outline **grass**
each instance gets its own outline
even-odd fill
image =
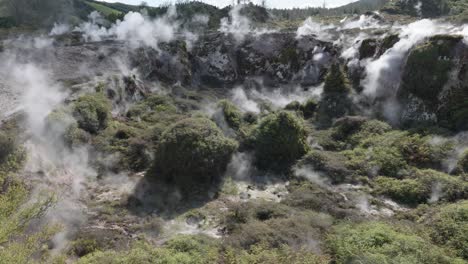
[[[92,2],[86,1],[85,3],[92,7],[93,8],[97,11],[101,13],[105,16],[108,16],[112,14],[119,15],[122,13],[122,12],[104,5]]]

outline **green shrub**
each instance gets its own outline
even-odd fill
[[[74,103],[73,108],[73,115],[77,121],[80,128],[90,133],[95,134],[100,131],[106,128],[109,120],[111,116],[111,103],[103,94],[97,93],[95,94],[91,94],[85,95],[81,97]]]
[[[303,210],[310,210],[329,214],[334,217],[342,219],[342,218],[351,219],[355,216],[356,212],[354,210],[355,205],[350,203],[339,193],[328,190],[308,181],[302,181],[294,180],[289,183],[288,189],[289,193],[285,196],[281,202],[286,205]]]
[[[396,264],[403,263],[423,263],[427,264],[456,263],[464,263],[459,259],[455,259],[440,248],[431,244],[425,239],[412,234],[407,230],[398,231],[396,228],[386,224],[377,222],[366,222],[361,224],[355,225],[343,224],[335,228],[333,233],[328,236],[327,243],[333,258],[338,263],[392,263]]]
[[[429,215],[430,221],[426,224],[431,231],[431,237],[435,243],[454,249],[458,256],[462,257],[466,260],[468,260],[468,201],[463,201],[455,204],[448,205],[440,209],[440,211],[434,215]]]
[[[314,99],[309,99],[304,103],[302,104],[300,108],[303,114],[304,118],[308,119],[313,117],[316,111],[318,106],[318,102]]]
[[[339,64],[333,64],[330,69],[328,74],[325,79],[323,95],[317,107],[316,120],[320,128],[326,128],[331,126],[334,120],[350,114],[351,116],[354,111],[352,102],[349,97],[350,87],[349,82],[342,70]]]
[[[437,145],[430,143],[431,137],[423,137],[417,134],[413,134],[402,138],[397,144],[400,151],[404,157],[408,164],[422,168],[440,168],[442,164],[440,162],[446,159],[449,153],[453,149],[453,145],[450,143],[445,143]]]
[[[432,201],[435,202],[440,200],[452,202],[461,199],[468,199],[468,183],[457,177],[448,175],[440,172],[428,169],[429,170],[415,170],[410,176],[411,178],[401,180],[384,177],[378,177],[375,181],[375,193],[379,195],[385,195],[399,202],[410,205],[415,205]]]
[[[218,106],[221,110],[226,121],[231,128],[235,130],[239,130],[241,125],[242,119],[242,114],[239,110],[234,104],[229,101],[225,100],[223,100],[218,103]]]
[[[358,174],[373,176],[382,175],[400,178],[403,170],[404,171],[409,167],[396,146],[390,146],[384,144],[380,145],[375,145],[368,147],[360,147],[342,153],[349,158],[347,165],[350,169],[356,170]]]
[[[345,156],[338,152],[324,151],[313,150],[300,160],[296,166],[298,167],[305,166],[309,166],[315,171],[322,172],[331,180],[333,184],[342,183],[347,179],[351,179],[352,173],[345,165],[347,160]]]
[[[345,76],[339,64],[335,63],[331,67],[325,79],[324,88],[324,94],[347,94],[349,91],[348,81]]]
[[[314,115],[318,105],[317,101],[315,99],[311,98],[312,99],[308,99],[305,103],[301,104],[300,102],[296,101],[294,101],[285,106],[284,110],[300,112],[306,119],[312,118]]]
[[[166,96],[154,94],[144,99],[144,100],[133,106],[127,111],[127,117],[134,119],[139,118],[149,121],[148,120],[152,113],[159,112],[173,113],[177,112],[177,108],[174,104],[173,100]]]
[[[255,245],[263,244],[271,248],[280,248],[284,246],[295,246],[299,248],[308,246],[311,240],[320,241],[322,234],[322,230],[329,228],[333,218],[327,215],[310,212],[295,212],[288,216],[281,216],[277,218],[273,218],[266,220],[251,220],[241,224],[236,225],[233,229],[229,230],[229,234],[226,238],[227,245],[239,248],[248,249]]]
[[[87,239],[80,239],[78,240],[73,242],[71,246],[71,250],[76,256],[81,257],[82,257],[88,254],[95,252],[98,248],[97,242],[95,240]]]
[[[155,263],[159,264],[168,263],[193,264],[216,263],[219,257],[219,248],[217,240],[203,236],[190,236],[178,236],[168,241],[163,246],[159,248],[146,244],[138,244],[134,246],[128,251],[118,252],[114,251],[96,252],[85,256],[78,261],[79,264],[115,264],[138,263]]]
[[[296,101],[294,101],[290,103],[285,106],[285,110],[292,111],[299,111],[301,110],[301,106],[300,102]]]
[[[234,141],[225,137],[220,129],[210,120],[203,118],[189,118],[178,122],[167,129],[163,134],[157,145],[157,149],[154,160],[154,169],[150,176],[164,181],[168,183],[173,183],[185,192],[194,189],[194,186],[205,186],[219,181],[219,178],[225,169],[230,159],[231,155],[237,147],[237,143]]]
[[[376,178],[374,183],[375,185],[374,193],[378,195],[383,195],[388,197],[400,203],[411,205],[416,205],[422,203],[426,203],[430,199],[431,191],[431,186],[428,186],[421,182],[415,179],[408,179],[400,180],[392,178],[382,177]]]
[[[5,133],[0,131],[0,165],[6,162],[7,161],[9,156],[14,153],[16,148],[16,144],[14,138],[10,136]]]
[[[402,78],[402,91],[407,91],[420,98],[436,104],[438,96],[449,77],[449,72],[453,65],[454,48],[460,41],[463,37],[453,36],[442,36],[433,37],[425,43],[420,45],[413,49],[409,55],[405,68],[405,71]],[[425,67],[425,65],[432,65],[432,67]],[[446,60],[442,58],[448,58]]]
[[[63,136],[66,144],[71,147],[78,146],[88,142],[90,139],[90,134],[83,130],[79,128],[77,124],[73,124],[68,127]]]
[[[465,151],[462,155],[457,164],[457,171],[461,173],[468,173],[468,151]]]
[[[423,184],[431,188],[432,190],[431,194],[432,198],[438,201],[453,202],[462,199],[468,199],[468,183],[463,179],[459,177],[450,175],[437,171],[429,169],[424,170],[416,170],[412,173],[411,177],[416,179]]]
[[[391,126],[386,123],[382,122],[378,120],[368,120],[363,117],[355,116],[357,117],[345,117],[337,120],[334,125],[332,134],[333,138],[337,140],[342,141],[352,146],[355,146],[362,142],[363,140],[383,134],[391,130]]]
[[[362,41],[362,42],[359,49],[359,55],[360,55],[359,59],[361,60],[367,58],[373,57],[377,51],[378,41],[374,39],[366,39]]]
[[[310,251],[303,249],[298,249],[286,246],[279,248],[269,248],[268,245],[260,244],[252,246],[249,250],[237,250],[233,248],[228,248],[223,256],[225,261],[224,263],[249,264],[253,263],[258,264],[282,264],[286,263],[295,264],[322,264],[329,263],[330,259],[325,256],[320,256]]]
[[[271,114],[264,118],[253,132],[256,164],[260,169],[271,170],[278,172],[284,172],[297,160],[307,153],[309,147],[307,144],[307,132],[303,120],[290,112],[283,111]]]
[[[247,223],[253,221],[266,221],[271,219],[282,218],[287,218],[292,213],[293,209],[285,205],[274,202],[260,201],[258,202],[254,201],[233,205],[230,209],[224,221],[226,225],[228,231],[236,229],[239,225]]]
[[[129,142],[129,146],[125,154],[127,166],[132,170],[137,172],[142,171],[146,169],[150,166],[151,162],[151,157],[149,153],[150,149],[148,148],[148,144],[146,141],[139,139],[133,139]]]

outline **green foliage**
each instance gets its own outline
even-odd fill
[[[353,111],[353,104],[349,97],[350,87],[349,81],[338,63],[334,63],[331,67],[325,79],[323,94],[318,106],[316,115],[316,119],[320,127],[330,127],[334,120],[348,115],[352,115]]]
[[[223,100],[218,103],[218,106],[221,110],[223,114],[226,121],[231,128],[235,130],[239,130],[241,125],[242,119],[242,114],[239,110],[234,104],[229,101],[225,100]]]
[[[304,118],[308,119],[313,117],[313,116],[315,113],[318,106],[318,102],[315,99],[311,98],[312,99],[308,99],[305,103],[301,105],[301,108],[300,108],[303,114]]]
[[[407,230],[400,231],[394,227],[387,224],[376,222],[367,222],[356,225],[343,224],[335,228],[333,233],[329,235],[327,242],[332,255],[337,263],[393,263],[397,264],[404,263],[412,264],[421,263],[429,264],[454,263],[463,263],[461,260],[453,258],[440,248],[431,244],[425,239],[412,234]]]
[[[307,153],[309,147],[307,144],[307,132],[303,120],[298,117],[294,114],[283,110],[282,112],[270,114],[261,121],[254,131],[254,143],[256,163],[260,169],[277,171],[278,172],[286,171],[293,163]]]
[[[91,239],[80,239],[75,241],[74,241],[71,246],[71,250],[76,256],[81,257],[94,252],[97,250],[98,246],[96,241]]]
[[[355,205],[350,205],[344,201],[342,196],[337,192],[333,192],[317,185],[307,180],[303,181],[295,180],[290,182],[288,188],[289,194],[285,196],[281,203],[302,210],[310,210],[329,214],[337,218],[349,218],[354,215],[351,209]]]
[[[143,171],[151,165],[151,156],[149,152],[150,151],[145,141],[140,139],[134,139],[129,142],[129,146],[125,154],[126,160],[124,161],[132,171]]]
[[[281,264],[285,263],[298,264],[322,264],[329,263],[330,260],[324,256],[318,256],[310,251],[301,249],[297,250],[287,246],[283,246],[280,248],[269,248],[267,245],[259,244],[254,246],[253,246],[248,250],[237,250],[233,248],[228,248],[224,255],[224,263],[235,264]]]
[[[15,25],[42,26],[52,25],[53,23],[67,18],[73,8],[73,1],[69,0],[37,0],[33,1],[27,0],[4,0],[1,4],[5,5],[7,17],[11,17]]]
[[[15,141],[13,137],[1,131],[0,132],[0,165],[1,165],[7,161],[9,156],[14,153],[16,149],[16,145]]]
[[[389,197],[398,202],[410,205],[415,205],[428,202],[433,198],[435,202],[441,200],[451,202],[461,199],[468,199],[468,183],[467,183],[458,177],[452,176],[432,170],[415,170],[410,176],[410,178],[401,180],[384,177],[378,177],[375,181],[375,188],[374,192],[379,195],[384,195]]]
[[[359,57],[361,60],[367,58],[373,57],[375,54],[377,50],[377,46],[378,44],[377,40],[373,39],[366,39],[364,40],[363,40],[359,49],[359,53],[360,57]]]
[[[408,168],[408,166],[416,166],[420,168],[441,168],[441,163],[449,154],[453,147],[452,143],[435,144],[431,142],[431,137],[428,136],[424,137],[418,134],[411,134],[407,132],[399,131],[391,131],[384,133],[389,127],[383,123],[376,122],[366,125],[364,130],[355,135],[351,136],[351,142],[354,144],[358,142],[357,147],[352,150],[348,150],[343,153],[349,158],[348,166],[362,174],[387,176],[399,178]]]
[[[311,98],[306,101],[306,102],[302,104],[297,101],[294,101],[285,106],[285,110],[292,111],[296,111],[302,113],[303,117],[307,119],[312,118],[314,115],[316,111],[318,104],[316,100],[312,98]]]
[[[458,256],[468,260],[468,201],[463,201],[455,204],[448,205],[440,209],[440,211],[433,216],[429,216],[430,220],[427,225],[431,230],[431,237],[435,243],[454,249]]]
[[[398,143],[398,147],[408,164],[424,168],[439,168],[441,164],[441,161],[447,157],[453,148],[453,144],[449,142],[438,144],[431,143],[431,136],[424,137],[418,134],[411,134],[403,138],[402,137]]]
[[[352,172],[345,167],[347,160],[345,156],[338,152],[323,151],[314,150],[310,152],[298,162],[297,167],[308,166],[315,171],[321,172],[329,178],[333,184],[343,183],[346,180],[350,180],[352,176]]]
[[[111,116],[111,103],[103,94],[97,93],[95,94],[91,94],[85,95],[77,99],[73,106],[73,115],[76,119],[80,128],[90,133],[95,134],[102,130],[106,128],[109,120]]]
[[[237,147],[237,143],[234,141],[225,137],[220,129],[210,120],[203,118],[189,118],[178,122],[167,129],[163,134],[157,145],[157,149],[154,160],[154,172],[149,176],[168,182],[173,183],[184,191],[194,190],[194,186],[206,186],[218,181],[220,176],[225,169],[230,159],[231,155]]]
[[[448,14],[452,6],[450,2],[455,3],[464,1],[452,0],[425,0],[421,6],[419,10],[415,7],[419,4],[418,0],[398,0],[394,1],[388,1],[384,8],[381,10],[392,14],[402,14],[414,16],[421,16],[426,18],[431,17],[436,17]]]
[[[398,142],[405,133],[394,131],[377,136],[365,139],[354,149],[345,151],[344,154],[349,158],[348,165],[351,169],[356,170],[359,174],[372,176],[381,175],[396,177],[401,177],[401,172],[407,169],[408,166],[403,156],[398,147]]]
[[[381,121],[377,120],[368,120],[364,118],[360,117],[345,117],[336,121],[332,130],[332,135],[333,139],[341,141],[354,147],[364,140],[370,138],[383,134],[391,130],[391,126]]]
[[[121,12],[117,10],[101,4],[94,2],[85,1],[85,3],[91,6],[91,7],[105,16],[116,15],[120,15],[121,13]]]
[[[36,233],[25,233],[25,229],[33,220],[41,217],[54,202],[53,196],[45,195],[40,195],[34,203],[27,203],[29,196],[28,190],[24,184],[15,177],[14,172],[20,168],[23,158],[19,155],[10,155],[7,162],[8,166],[3,165],[0,169],[0,181],[2,188],[0,192],[0,222],[2,223],[0,227],[0,243],[2,246],[0,249],[0,263],[30,263],[32,256],[38,252],[45,241],[49,239],[56,230],[52,228],[46,228]]]
[[[335,63],[331,67],[325,79],[324,88],[324,93],[327,94],[333,94],[337,93],[340,94],[344,94],[349,92],[348,80],[346,78],[339,64]]]
[[[236,208],[228,217],[228,230],[229,234],[226,238],[227,245],[248,250],[253,246],[261,244],[273,248],[280,248],[285,245],[289,246],[306,247],[311,240],[320,241],[322,234],[322,230],[329,228],[332,221],[331,217],[327,215],[311,212],[301,212],[293,210],[281,204],[265,204],[260,207],[249,208],[252,211],[243,211],[243,209]]]
[[[408,179],[400,180],[392,178],[382,177],[378,177],[375,181],[375,188],[374,192],[378,195],[383,195],[388,197],[400,203],[411,205],[415,205],[426,202],[429,200],[431,192],[431,186],[424,185],[424,184],[416,179]]]
[[[448,80],[448,74],[453,65],[454,48],[460,41],[462,37],[456,36],[441,35],[433,37],[425,43],[418,46],[412,50],[408,57],[402,80],[403,85],[402,90],[410,93],[422,99],[432,102],[437,102],[439,94]],[[433,65],[430,67],[423,67],[426,65]]]
[[[398,34],[390,34],[382,39],[379,50],[378,51],[378,55],[382,55],[388,50],[394,46],[400,39]]]
[[[458,172],[468,174],[468,151],[465,151],[461,156],[457,164],[457,170]]]
[[[190,264],[216,263],[218,257],[219,247],[216,240],[203,236],[178,236],[169,241],[160,248],[155,248],[146,244],[138,244],[130,249],[129,251],[120,252],[110,251],[93,253],[82,258],[76,263],[80,264],[124,264],[128,263],[155,264],[171,263]]]

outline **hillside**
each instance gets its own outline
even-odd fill
[[[455,20],[454,5],[440,14],[428,5],[405,5],[392,5],[394,12],[368,11],[389,3],[362,1],[337,9],[272,10],[250,4],[219,8],[198,2],[182,3],[139,11],[140,7],[85,0],[13,0],[15,15],[3,18],[0,40],[0,264],[355,264],[468,264],[468,25]]]

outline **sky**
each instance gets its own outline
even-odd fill
[[[268,7],[273,8],[282,8],[305,7],[314,7],[323,6],[324,0],[266,0]],[[357,0],[326,0],[326,7],[335,7],[347,4]],[[233,0],[202,0],[203,2],[220,7],[223,7],[232,3]],[[140,4],[143,0],[100,0],[107,2],[119,2],[123,3],[136,5]],[[171,2],[170,0],[144,0],[151,6],[158,6],[161,4]],[[256,3],[261,3],[261,0],[252,0]]]

